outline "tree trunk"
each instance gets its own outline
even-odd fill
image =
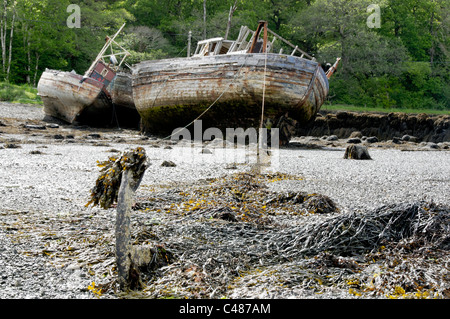
[[[436,34],[434,26],[434,12],[431,13],[430,24],[430,33],[432,37],[432,42],[431,47],[429,52],[430,54],[430,62],[432,73],[434,76],[435,69],[433,65],[434,61],[435,49],[436,40],[437,40]]]
[[[26,80],[27,84],[31,84],[31,75],[30,77],[31,71],[31,66],[30,43],[29,36],[28,25],[22,22],[23,47],[23,51],[26,53],[27,57],[27,64],[26,69],[27,73],[26,76]]]
[[[203,35],[203,39],[206,39],[206,0],[204,0],[203,3],[203,28],[204,26]]]
[[[0,39],[2,51],[2,69],[4,73],[6,69],[6,42],[7,22],[7,0],[3,0],[3,11],[1,19],[0,28]]]
[[[230,11],[229,13],[227,27],[224,39],[227,40],[228,38],[229,32],[231,28],[231,23],[232,17],[237,8],[237,0],[236,0],[234,4],[230,7]]]
[[[39,64],[39,60],[40,56],[38,52],[35,53],[36,58],[35,71],[33,81],[33,87],[36,87],[37,76]]]
[[[15,20],[15,11],[13,7],[13,15],[12,20],[10,37],[9,50],[8,66],[7,69],[6,80],[8,83],[9,79],[10,71],[12,55],[12,46],[14,30]]]

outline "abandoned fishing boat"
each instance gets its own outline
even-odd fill
[[[269,29],[266,21],[260,21],[256,32],[243,25],[236,41],[230,41],[219,37],[198,42],[194,55],[189,57],[140,62],[132,66],[133,101],[141,117],[141,128],[146,133],[171,133],[175,128],[187,126],[193,119],[201,119],[204,127],[215,127],[222,129],[229,127],[258,127],[261,116],[261,107],[264,103],[264,117],[273,123],[286,114],[299,123],[306,123],[312,120],[326,99],[329,89],[328,79],[336,68],[338,61],[325,73],[321,66],[315,59]],[[292,54],[270,53],[277,38],[294,48]],[[269,32],[273,38],[269,39]]]
[[[131,96],[131,80],[130,75],[119,71],[120,67],[129,53],[114,40],[126,24],[124,24],[113,37],[108,37],[104,46],[84,76],[73,72],[45,69],[38,83],[38,93],[44,103],[44,111],[46,115],[57,118],[69,123],[77,122],[92,125],[99,125],[118,124],[119,119],[139,117],[135,109]],[[117,46],[122,50],[113,52],[113,45]],[[111,54],[106,54],[107,48],[111,49]],[[116,56],[123,56],[119,63]]]

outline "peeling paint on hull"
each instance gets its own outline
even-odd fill
[[[219,100],[202,119],[207,119],[208,125],[219,127],[226,123],[230,125],[234,123],[249,127],[254,126],[255,120],[260,117],[265,74],[265,114],[276,117],[289,112],[289,116],[303,123],[311,121],[326,99],[329,89],[328,80],[320,65],[316,62],[294,56],[268,53],[265,73],[265,54],[236,54],[183,58],[140,62],[133,67],[133,100],[142,119],[143,130],[153,132],[163,129],[170,131],[175,128],[189,123],[220,96]]]
[[[94,126],[102,126],[117,125],[131,127],[138,127],[140,119],[140,117],[136,110],[132,96],[131,75],[126,73],[118,73],[114,81],[108,86],[109,90],[100,82],[90,78],[85,78],[83,82],[79,82],[84,78],[82,76],[74,73],[54,70],[46,70],[42,75],[38,84],[38,93],[43,101],[45,114],[62,120],[72,124],[77,122]]]
[[[84,82],[82,76],[74,73],[54,70],[46,70],[42,75],[38,84],[38,93],[42,100],[44,105],[44,111],[46,115],[55,117],[70,123],[76,121],[83,113],[83,117],[91,118],[94,121],[102,121],[102,116],[111,110],[111,105],[104,88],[103,84],[91,78],[85,78]]]

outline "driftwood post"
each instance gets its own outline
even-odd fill
[[[132,207],[134,200],[134,195],[144,175],[147,165],[147,157],[143,148],[139,147],[128,152],[124,152],[120,158],[109,157],[109,161],[99,163],[98,166],[103,167],[94,187],[91,193],[91,199],[87,205],[93,204],[93,206],[99,205],[105,209],[111,208],[114,202],[117,201],[117,210],[115,231],[116,239],[116,261],[118,273],[118,280],[122,291],[132,290],[140,287],[140,278],[138,267],[142,264],[148,263],[150,256],[148,247],[141,247],[138,249],[132,246],[131,235],[131,224],[130,220]]]
[[[130,220],[131,212],[131,208],[133,204],[135,191],[131,185],[133,183],[133,179],[131,170],[122,172],[122,179],[118,195],[117,204],[117,209],[115,230],[116,240],[116,262],[118,274],[118,279],[121,290],[126,290],[130,289],[133,268],[131,257],[132,246],[131,237],[131,225]]]

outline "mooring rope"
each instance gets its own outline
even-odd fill
[[[262,136],[262,131],[264,119],[265,105],[265,100],[266,82],[267,62],[267,48],[265,51],[264,77],[263,75],[263,89],[262,100],[261,115],[258,135],[257,152],[257,159],[258,169],[260,169],[260,149],[263,145]]]
[[[198,120],[212,108],[222,97],[230,88],[235,82],[237,78],[245,64],[249,55],[248,53],[244,61],[236,73],[232,81],[216,99],[212,104],[201,113],[198,117],[191,121],[191,122],[174,133],[164,138],[163,139],[163,140],[168,139],[177,134],[191,125],[196,121]]]

